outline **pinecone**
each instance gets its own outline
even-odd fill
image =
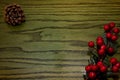
[[[20,5],[15,4],[11,4],[5,7],[5,12],[4,17],[5,15],[5,21],[9,24],[13,26],[19,25],[20,24],[25,21],[25,17],[23,11],[20,6]]]

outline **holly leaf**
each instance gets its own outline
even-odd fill
[[[98,55],[96,49],[92,48],[91,49],[90,47],[88,52],[90,56],[94,55],[94,56],[98,57]]]
[[[94,55],[92,57],[94,61],[95,65],[99,60],[99,57]]]
[[[103,61],[105,65],[109,67],[110,65],[109,59],[107,55],[106,56]]]
[[[102,35],[105,45],[109,44],[108,43],[108,41],[106,37],[106,33],[102,33],[104,34]]]

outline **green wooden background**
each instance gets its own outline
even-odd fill
[[[119,28],[120,24],[120,0],[0,0],[0,80],[83,80],[82,76],[84,71],[84,66],[87,65],[87,59],[88,61],[89,57],[87,54],[88,49],[87,44],[87,42],[91,40],[95,41],[96,37],[102,34],[103,32],[103,25],[110,22],[110,21],[114,21],[117,25]],[[21,5],[21,6],[24,11],[26,18],[26,22],[19,26],[14,27],[9,25],[4,22],[3,14],[5,6],[12,3],[16,3]],[[117,55],[116,53],[117,58],[120,60],[119,58],[120,54],[120,48]],[[119,38],[118,43],[120,40]]]

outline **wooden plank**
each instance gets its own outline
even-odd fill
[[[88,57],[87,52],[88,54],[87,42],[91,40],[95,41],[96,37],[102,34],[103,32],[103,25],[111,21],[113,21],[118,24],[116,26],[120,27],[120,22],[119,18],[120,14],[120,0],[111,0],[107,1],[99,0],[63,0],[65,1],[57,0],[6,0],[2,0],[0,3],[0,39],[0,79],[3,80],[58,80],[83,80],[82,76],[85,70],[84,71],[84,66],[88,64],[89,55]],[[19,26],[15,27],[8,25],[4,22],[3,14],[5,5],[10,4],[11,3],[17,3],[21,5],[24,11],[26,18],[26,22]],[[118,54],[114,55],[120,60],[119,56],[120,48],[118,50]],[[120,39],[118,41],[120,45]]]

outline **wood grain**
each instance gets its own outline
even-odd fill
[[[120,27],[120,1],[118,0],[63,0],[10,0],[1,0],[0,3],[0,80],[83,80],[82,76],[84,72],[84,66],[87,65],[89,57],[87,54],[88,49],[87,46],[87,42],[91,40],[95,41],[95,38],[103,33],[103,29],[102,28],[105,23],[110,23],[108,22],[113,21],[115,22],[117,27]],[[3,17],[4,7],[9,4],[12,4],[10,3],[15,3],[20,4],[22,8],[24,11],[26,18],[26,22],[19,26],[14,27],[6,24]],[[120,47],[116,56],[120,61]],[[120,43],[120,39],[117,41]]]

